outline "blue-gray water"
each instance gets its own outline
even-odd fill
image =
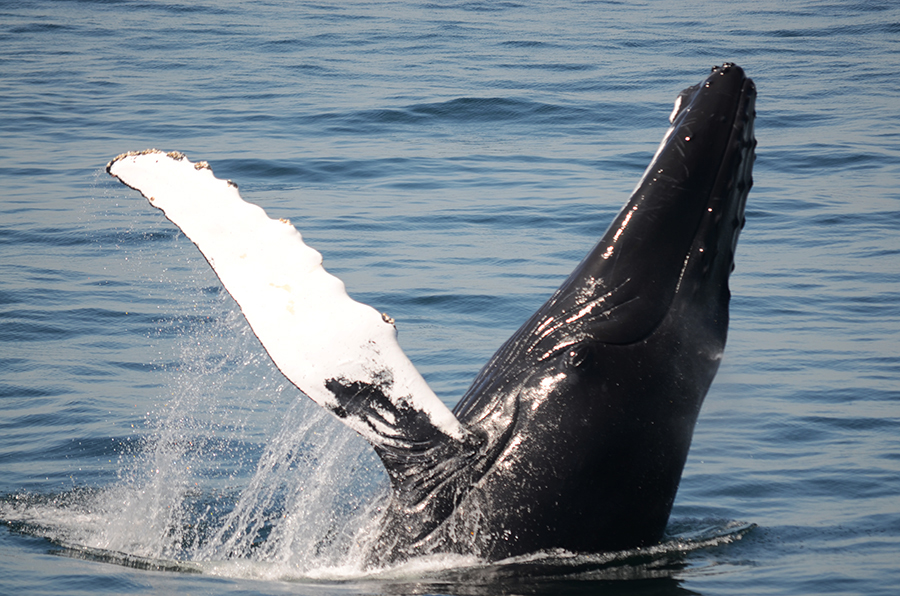
[[[892,2],[382,2],[88,1],[0,2],[0,520],[0,592],[9,594],[238,593],[361,594],[365,593],[894,594],[900,582],[900,57],[900,9]],[[210,162],[217,176],[238,181],[244,197],[293,222],[355,297],[395,317],[403,347],[441,397],[451,406],[499,344],[540,305],[600,236],[639,178],[665,129],[674,96],[726,59],[744,67],[759,87],[755,179],[732,281],[732,319],[725,359],[702,411],[665,543],[658,552],[576,560],[570,566],[523,562],[485,569],[472,561],[427,561],[385,574],[361,575],[342,559],[369,514],[365,509],[385,481],[377,460],[360,440],[320,413],[278,375],[193,245],[139,196],[104,174],[105,163],[120,152],[158,146]]]

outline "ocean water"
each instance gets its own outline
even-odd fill
[[[900,582],[900,278],[900,9],[892,2],[510,2],[66,1],[0,2],[0,521],[0,594],[278,593],[321,594],[895,594]],[[577,557],[555,552],[491,565],[466,557],[422,559],[394,569],[360,571],[352,554],[387,483],[379,462],[363,441],[324,414],[280,376],[194,246],[142,198],[104,173],[106,162],[123,151],[157,147],[209,161],[218,177],[236,180],[244,197],[293,222],[355,298],[395,317],[404,349],[441,398],[451,407],[495,349],[538,307],[593,245],[627,198],[660,141],[676,94],[725,60],[738,63],[757,83],[757,161],[733,277],[730,333],[724,361],[704,404],[664,544],[644,551]]]

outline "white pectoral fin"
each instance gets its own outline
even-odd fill
[[[270,219],[262,209],[241,199],[235,184],[215,178],[206,162],[192,163],[181,154],[151,150],[120,155],[107,165],[107,172],[141,193],[196,244],[238,305],[272,360],[289,380],[316,402],[327,408],[377,447],[399,450],[440,440],[461,440],[468,434],[448,408],[441,402],[402,351],[392,322],[371,307],[349,298],[341,281],[324,270],[320,253],[305,244],[299,232],[288,221]]]

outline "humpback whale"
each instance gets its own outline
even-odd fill
[[[191,163],[182,153],[151,150],[121,154],[106,166],[110,174],[143,194],[195,243],[237,304],[274,363],[295,386],[369,441],[387,469],[391,491],[368,554],[371,565],[434,553],[462,553],[493,561],[550,548],[576,552],[599,552],[647,546],[661,541],[675,497],[700,408],[723,355],[729,316],[729,278],[752,179],[756,87],[736,64],[714,66],[707,79],[679,93],[663,140],[631,196],[601,239],[556,291],[491,358],[452,411],[439,400],[399,347],[393,319],[349,298],[341,281],[323,270],[321,254],[306,245],[290,221],[270,219],[261,208],[243,201],[233,183],[215,178],[207,162]]]

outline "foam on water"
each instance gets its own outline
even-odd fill
[[[584,580],[670,577],[685,567],[685,556],[699,550],[727,545],[742,539],[756,525],[724,520],[685,520],[681,522],[684,531],[653,547],[608,553],[580,554],[559,550],[540,552],[490,563],[473,556],[448,554],[424,556],[383,568],[365,568],[358,549],[331,552],[331,558],[294,550],[289,547],[310,542],[311,534],[302,532],[288,547],[276,541],[265,549],[276,554],[270,558],[258,552],[221,559],[188,558],[176,559],[145,556],[71,542],[72,538],[99,523],[98,517],[78,510],[80,506],[62,499],[49,503],[24,503],[21,499],[16,505],[4,504],[3,513],[12,527],[24,533],[45,537],[59,547],[55,554],[67,557],[91,560],[144,570],[203,574],[213,576],[245,579],[337,583],[357,582],[437,584],[448,582],[470,585],[489,585],[526,578],[532,581],[566,578]]]

